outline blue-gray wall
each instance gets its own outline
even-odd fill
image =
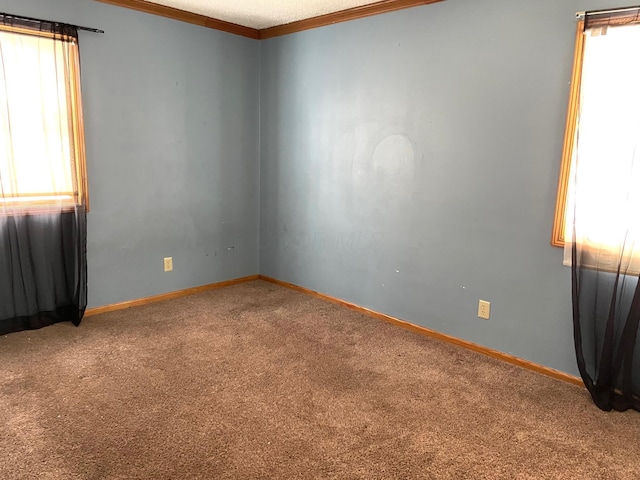
[[[574,47],[576,11],[620,6],[620,1],[552,0],[448,0],[444,2],[267,40],[261,43],[261,273],[316,290],[425,326],[576,375],[577,369],[573,351],[569,269],[562,266],[562,250],[549,246]],[[491,301],[491,321],[481,320],[476,317],[478,299]]]
[[[258,273],[259,177],[259,43],[251,39],[88,0],[0,0],[0,11],[105,29],[104,35],[81,32],[80,37],[90,203],[88,229],[89,306],[99,306]],[[163,260],[167,256],[173,256],[174,272],[163,273]]]
[[[261,42],[87,0],[0,0],[1,11],[77,23],[106,30],[106,35],[80,34],[91,209],[89,216],[89,306],[103,305],[256,273],[285,280],[570,373],[577,373],[572,346],[569,270],[562,266],[562,251],[549,245],[573,51],[576,11],[620,6],[618,0],[453,0],[294,34]],[[492,301],[492,318],[488,322],[475,318],[479,298]],[[174,273],[162,273],[162,257],[174,256]]]

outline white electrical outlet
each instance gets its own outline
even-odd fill
[[[165,272],[169,272],[173,270],[173,264],[172,257],[165,257],[164,260],[164,270]]]
[[[490,316],[490,302],[482,300],[479,300],[478,309],[478,317],[484,319],[489,320]]]

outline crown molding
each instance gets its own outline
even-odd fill
[[[224,21],[198,14],[189,12],[175,8],[157,4],[142,0],[94,0],[100,2],[128,8],[143,12],[157,15],[181,21],[238,35],[254,39],[260,39],[259,30]]]
[[[352,8],[286,24],[259,30],[260,39],[265,39],[289,34],[306,30],[348,21],[403,9],[440,2],[445,0],[383,0],[375,3]]]
[[[352,8],[286,24],[259,30],[170,7],[153,3],[143,0],[94,0],[100,2],[115,5],[165,17],[254,39],[266,39],[320,27],[417,6],[440,2],[445,0],[382,0],[375,3]]]

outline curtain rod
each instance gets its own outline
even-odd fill
[[[614,9],[600,10],[577,12],[576,14],[576,18],[582,18],[593,15],[603,15],[613,13],[619,13],[637,10],[640,10],[640,6],[636,6],[634,7],[629,7]]]
[[[6,13],[0,13],[0,16],[35,22],[41,22],[60,25],[68,25],[77,29],[94,33],[104,34],[105,32],[99,29],[91,28],[70,24],[64,22],[60,22],[38,19],[36,18],[10,14]]]

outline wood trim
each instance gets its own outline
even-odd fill
[[[105,313],[149,304],[183,297],[203,292],[239,284],[259,279],[258,275],[244,277],[190,288],[134,300],[119,303],[95,308],[87,309],[84,316],[87,317]]]
[[[440,2],[445,0],[384,0],[371,4],[352,8],[286,24],[259,30],[220,20],[210,17],[142,0],[94,0],[100,2],[115,5],[190,23],[239,35],[254,39],[265,39],[329,25],[417,6]]]
[[[167,293],[105,306],[88,309],[85,313],[85,317],[87,317],[178,298],[216,289],[244,283],[258,279],[316,297],[322,300],[337,304],[374,318],[379,319],[413,332],[467,349],[562,381],[579,386],[584,387],[583,381],[579,378],[557,370],[547,367],[483,346],[393,317],[304,287],[263,275],[253,275],[244,277]]]
[[[258,275],[261,280],[304,293],[323,300],[331,302],[392,324],[413,332],[467,349],[546,376],[578,386],[584,387],[583,381],[579,378],[563,372],[528,361],[505,353],[445,334],[381,313],[354,304],[319,292],[263,275]]]
[[[557,247],[564,247],[564,231],[566,219],[566,211],[567,194],[578,118],[584,47],[584,20],[578,22],[577,26],[571,85],[564,137],[564,141],[558,185],[551,244]]]
[[[74,150],[72,162],[74,187],[76,191],[74,198],[76,205],[84,205],[86,213],[90,211],[86,160],[86,151],[84,121],[81,88],[80,61],[80,55],[77,41],[69,46],[71,56],[70,60],[69,79],[68,85],[70,89],[67,98],[70,103],[69,108],[69,125],[73,149]]]
[[[100,2],[128,8],[143,12],[157,15],[189,23],[230,33],[254,39],[260,39],[259,30],[216,19],[206,16],[142,0],[94,0]]]
[[[440,2],[445,0],[384,0],[371,4],[348,9],[286,24],[259,30],[260,39],[265,39],[289,34],[306,30],[380,14],[422,5]]]

